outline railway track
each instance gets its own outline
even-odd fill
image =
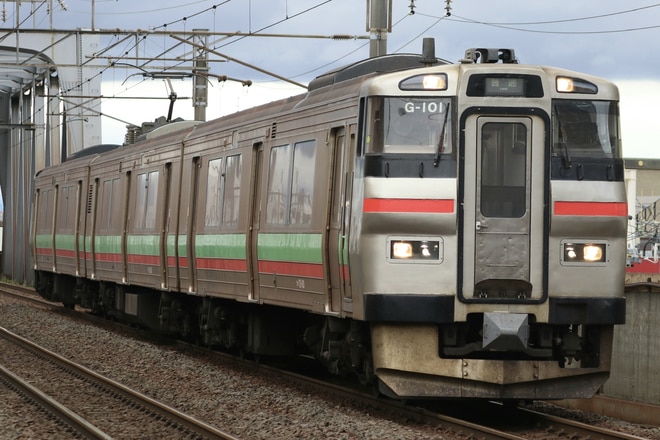
[[[446,438],[454,438],[503,439],[514,439],[533,438],[537,439],[568,438],[572,440],[587,439],[601,439],[605,440],[616,439],[635,440],[643,438],[632,435],[592,426],[558,417],[524,409],[513,409],[495,405],[490,405],[476,410],[473,404],[465,405],[465,409],[452,412],[443,409],[437,410],[427,404],[405,403],[378,398],[367,392],[358,392],[342,385],[333,385],[324,380],[313,379],[308,376],[245,360],[241,360],[231,356],[232,362],[242,363],[245,367],[268,372],[273,375],[283,376],[292,381],[314,389],[322,396],[331,393],[343,399],[349,399],[383,411],[433,426]],[[29,289],[22,292],[23,288],[14,288],[14,295],[26,300],[62,310],[62,308],[46,302],[30,293]],[[183,350],[200,351],[226,360],[229,356],[222,353],[212,352],[202,348],[183,343],[178,343]],[[111,323],[86,314],[83,318],[106,326],[110,323],[114,329],[116,323]],[[491,417],[469,417],[474,414],[491,414]],[[501,424],[503,420],[513,422]],[[73,316],[82,317],[78,313]],[[140,332],[140,338],[145,334]],[[125,327],[124,331],[131,331]]]
[[[333,393],[347,398],[359,400],[365,404],[385,411],[402,415],[414,420],[436,426],[444,432],[455,435],[459,438],[488,439],[531,439],[610,440],[645,440],[645,438],[579,422],[523,408],[509,408],[493,402],[484,402],[459,404],[457,410],[455,402],[451,404],[452,411],[445,405],[442,410],[437,410],[437,405],[429,405],[422,402],[402,402],[386,400],[367,393],[357,393],[352,389],[284,371],[273,370],[273,374],[281,374],[317,388],[321,393]]]
[[[187,438],[236,439],[230,435],[159,402],[68,360],[5,329],[0,327],[0,351],[4,352],[2,372],[5,380],[21,390],[25,395],[71,427],[74,431],[87,438]],[[21,377],[11,372],[20,372]]]

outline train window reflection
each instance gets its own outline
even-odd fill
[[[510,218],[520,218],[526,213],[526,199],[527,175],[526,171],[527,153],[527,128],[521,123],[487,123],[482,127],[481,144],[480,177],[481,181],[480,194],[480,210],[483,216],[487,217]]]
[[[222,158],[209,161],[208,166],[208,177],[207,186],[206,205],[205,226],[219,226],[220,224],[221,209],[222,203],[221,197],[223,193],[222,189],[223,185],[222,172]]]
[[[619,157],[619,125],[618,108],[616,102],[604,101],[580,100],[554,100],[552,105],[553,143],[553,155],[561,155],[567,153],[572,157],[613,158]]]
[[[289,145],[275,147],[271,149],[270,157],[266,213],[266,224],[307,224],[312,222],[312,212],[314,188],[314,174],[316,158],[316,140],[311,140],[296,143],[293,148]]]
[[[312,213],[312,202],[314,186],[314,175],[316,155],[316,148],[315,141],[308,141],[295,144],[294,153],[291,198],[291,203],[289,220],[290,224],[306,224],[311,223]]]
[[[228,225],[233,225],[238,223],[238,218],[240,205],[241,161],[241,155],[227,156],[226,165],[225,181],[224,190],[223,217],[223,224]]]
[[[116,179],[107,180],[103,182],[102,191],[102,197],[101,214],[100,219],[97,220],[99,229],[102,232],[113,232],[113,226],[116,230],[121,223],[118,219],[122,216],[122,207],[121,203],[122,193],[120,186],[120,179],[116,178]]]
[[[159,175],[157,171],[137,175],[137,193],[135,209],[135,225],[136,229],[145,230],[151,230],[155,229],[156,223],[156,217],[157,195]]]
[[[39,214],[37,224],[37,234],[52,234],[52,215],[54,204],[54,190],[46,190],[40,192],[38,195],[38,206]]]
[[[368,103],[366,130],[365,140],[367,153],[406,153],[429,154],[451,154],[453,150],[452,143],[452,124],[450,110],[450,99],[437,97],[424,98],[414,97],[371,97]]]
[[[270,154],[269,171],[266,207],[266,222],[270,224],[285,224],[288,217],[288,191],[290,187],[290,172],[289,145],[282,145],[284,146],[272,147]]]

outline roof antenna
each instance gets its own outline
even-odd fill
[[[423,39],[422,57],[419,61],[427,66],[431,66],[437,63],[438,61],[435,55],[435,39],[431,37],[427,37]]]

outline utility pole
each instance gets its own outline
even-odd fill
[[[207,30],[194,30],[193,41],[195,49],[193,72],[193,96],[194,120],[199,121],[206,121],[206,110],[208,99],[208,57],[207,44],[208,36],[194,31],[209,31]]]
[[[367,24],[366,29],[370,34],[370,58],[387,54],[387,33],[391,32],[392,26],[391,14],[392,10],[392,0],[367,0]]]

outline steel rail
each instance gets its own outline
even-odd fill
[[[2,382],[11,389],[14,389],[58,419],[75,431],[86,438],[95,439],[111,440],[113,438],[57,401],[31,385],[24,380],[0,365],[0,382]]]
[[[201,436],[212,439],[235,440],[239,439],[202,421],[192,417],[165,404],[140,393],[126,386],[99,374],[81,365],[77,364],[18,335],[0,326],[0,336],[16,344],[24,347],[71,369],[93,382],[99,383],[115,392],[124,396],[132,401],[137,402],[148,410],[160,415]]]

